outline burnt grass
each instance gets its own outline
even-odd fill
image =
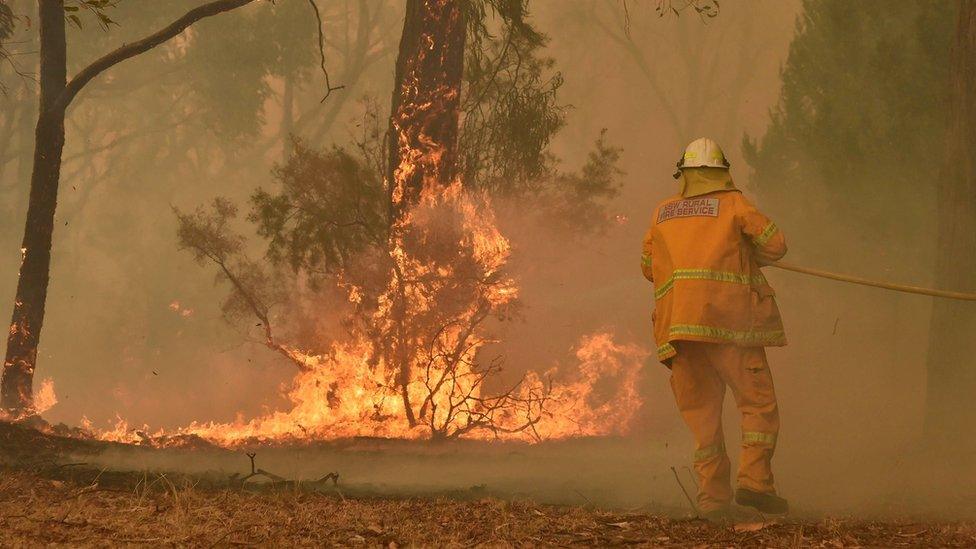
[[[103,453],[112,444],[47,434],[19,426],[0,423],[0,545],[6,547],[60,544],[73,546],[158,545],[203,546],[433,546],[440,547],[499,546],[602,546],[627,545],[673,547],[976,547],[976,521],[867,520],[850,517],[812,517],[765,520],[760,515],[746,516],[737,525],[719,526],[689,516],[685,518],[653,509],[614,510],[585,505],[543,505],[522,497],[493,492],[482,486],[420,495],[385,495],[339,483],[274,481],[211,473],[187,474],[158,471],[118,471],[87,465],[85,458]],[[131,451],[156,452],[151,448],[126,447]]]

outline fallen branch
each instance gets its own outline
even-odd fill
[[[292,481],[263,469],[257,468],[255,463],[256,453],[250,452],[245,454],[250,460],[251,472],[241,478],[237,472],[230,476],[230,481],[240,481],[242,486],[251,478],[262,476],[277,484],[297,484],[297,481]],[[331,480],[334,486],[338,486],[339,475],[338,472],[332,472],[314,481],[312,481],[308,484],[324,484]]]

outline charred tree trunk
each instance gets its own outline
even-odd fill
[[[404,210],[416,203],[424,186],[449,185],[456,173],[457,145],[466,30],[461,0],[408,0],[404,24],[395,71],[395,83],[391,106],[388,178],[391,196],[391,220],[397,220]]]
[[[416,51],[420,38],[420,23],[422,16],[423,0],[407,0],[404,18],[404,23],[395,66],[394,83],[392,94],[388,135],[387,151],[388,157],[386,177],[389,195],[390,211],[390,224],[392,225],[396,217],[396,211],[393,204],[393,194],[395,174],[400,162],[401,155],[400,146],[400,139],[396,124],[396,118],[404,99],[404,93],[403,88],[407,64]]]
[[[938,200],[939,226],[936,272],[937,286],[962,291],[976,291],[976,26],[976,0],[961,1],[951,60],[949,116],[944,163],[938,185]],[[976,452],[976,442],[964,434],[976,421],[976,311],[972,304],[939,299],[934,305],[931,323],[927,370],[928,376],[925,427],[928,441],[944,448],[951,446],[957,456],[960,449]]]
[[[394,227],[411,205],[417,204],[424,189],[449,186],[456,174],[457,149],[466,29],[461,0],[408,0],[396,66],[389,133],[389,160],[387,178],[390,195],[389,223]],[[408,423],[413,426],[418,423],[409,396],[411,336],[406,326],[406,310],[405,281],[397,269],[397,295],[393,313],[395,328],[393,358]]]
[[[40,91],[39,114],[35,132],[35,143],[28,209],[22,249],[23,258],[20,269],[11,324],[8,336],[2,383],[0,387],[0,406],[14,415],[20,415],[32,407],[32,380],[37,358],[37,348],[42,328],[49,278],[52,238],[64,139],[64,108],[58,100],[66,86],[66,42],[63,0],[39,0],[40,62]]]

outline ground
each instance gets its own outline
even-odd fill
[[[206,546],[256,545],[435,546],[606,546],[610,545],[779,547],[908,546],[970,547],[976,544],[976,525],[961,523],[889,523],[836,519],[775,524],[748,523],[733,527],[714,526],[700,520],[664,518],[645,513],[600,511],[578,507],[541,506],[527,501],[486,498],[474,501],[443,498],[349,498],[338,492],[305,491],[293,486],[281,490],[199,489],[180,480],[178,485],[164,476],[146,477],[127,488],[67,482],[21,472],[4,471],[0,477],[0,517],[4,546],[115,544]]]
[[[623,510],[585,502],[580,505],[543,505],[524,495],[496,492],[479,485],[464,490],[429,492],[422,495],[396,494],[350,481],[242,483],[241,477],[220,473],[119,470],[103,465],[91,466],[106,449],[104,444],[39,434],[23,429],[0,428],[0,546],[71,545],[157,545],[205,546],[257,545],[268,546],[310,545],[373,546],[597,546],[622,545],[700,547],[825,547],[859,546],[976,547],[976,522],[969,520],[872,520],[807,515],[773,522],[753,514],[734,526],[717,526],[692,517],[689,512],[649,506]],[[121,451],[157,456],[156,450],[116,447]],[[195,448],[182,450],[184,459],[202,450]]]

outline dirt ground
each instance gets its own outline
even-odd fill
[[[976,545],[976,526],[972,523],[887,523],[831,518],[813,522],[743,523],[733,527],[714,526],[700,520],[667,518],[639,512],[614,512],[572,507],[541,506],[528,501],[487,498],[472,501],[447,498],[351,498],[339,492],[306,491],[295,485],[278,490],[213,489],[196,487],[185,478],[172,481],[164,475],[145,476],[129,487],[102,485],[96,480],[88,484],[49,479],[37,474],[9,471],[0,472],[0,530],[3,546],[70,545],[175,545],[201,547],[245,545],[279,546],[306,545],[395,547],[400,546],[598,546],[621,545],[701,547],[867,547],[970,547]]]
[[[773,522],[755,514],[745,514],[735,526],[716,526],[695,518],[686,509],[652,503],[639,507],[614,506],[579,495],[577,504],[542,505],[546,492],[520,493],[477,484],[463,489],[438,488],[421,491],[405,485],[371,484],[343,477],[322,482],[243,482],[240,470],[187,470],[164,473],[158,463],[174,462],[173,452],[52,436],[23,428],[0,424],[0,547],[62,546],[173,545],[196,547],[251,545],[270,546],[450,546],[596,546],[625,545],[675,547],[976,547],[976,521],[931,518],[869,520],[850,516],[802,513]],[[369,446],[366,451],[345,449],[349,463],[337,461],[338,449],[330,450],[328,461],[352,472],[349,464],[373,452],[389,456],[391,446]],[[181,450],[183,460],[223,455],[232,463],[240,463],[241,453],[194,447]],[[454,448],[439,456],[428,451],[416,459],[431,461],[450,475],[444,464],[473,457]],[[124,462],[113,456],[111,466],[99,461],[112,452],[138,457],[143,469],[118,467]],[[265,448],[257,461],[288,470],[287,463]],[[303,455],[301,449],[283,448],[278,453]],[[304,454],[306,460],[322,451]],[[414,469],[400,470],[410,476]]]

